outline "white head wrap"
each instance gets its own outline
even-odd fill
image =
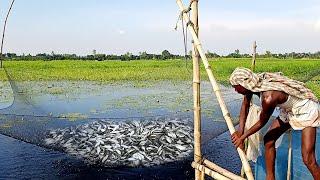
[[[281,91],[293,96],[303,99],[310,99],[318,103],[317,97],[313,94],[311,90],[305,87],[304,83],[288,78],[284,76],[280,73],[262,73],[258,74],[254,73],[249,69],[245,68],[236,68],[231,75],[229,80],[232,85],[240,85],[245,88],[253,92],[260,92],[272,90]]]

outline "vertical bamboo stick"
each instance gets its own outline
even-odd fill
[[[6,16],[3,28],[2,37],[1,43],[0,58],[0,68],[4,67],[3,66],[3,57],[2,59],[3,51],[3,47],[5,35],[6,27],[8,18],[11,11],[13,5],[15,1],[16,0],[12,0],[11,4]]]
[[[287,169],[288,167],[287,172],[287,180],[290,180],[291,178],[291,169],[292,153],[292,132],[290,129],[288,133],[289,133],[288,141],[289,140],[288,155],[288,164]]]
[[[255,71],[256,57],[256,47],[257,49],[256,41],[254,41],[253,46],[252,62],[251,66],[251,70],[254,71]]]
[[[203,171],[199,172],[201,173],[201,177],[200,178],[201,180],[205,180],[205,172]]]
[[[199,63],[200,59],[199,58],[199,54],[197,49],[193,44],[193,51],[192,55],[193,61],[193,90],[194,122],[194,161],[199,164],[201,164],[202,155],[201,154],[201,123],[200,94],[200,76]],[[199,29],[198,22],[198,0],[191,0],[192,2],[191,6],[192,10],[192,22],[194,25],[194,29],[197,36],[198,36]],[[203,175],[198,169],[195,169],[195,179],[198,180],[202,179]]]
[[[256,46],[256,41],[254,41],[253,46],[253,51],[252,58],[251,69],[254,73],[255,70],[256,58],[256,50],[257,44]],[[241,177],[244,177],[245,175],[244,168],[242,165],[241,172]],[[247,152],[248,144],[249,143],[246,139],[245,141],[245,152]],[[252,104],[253,103],[252,100],[252,98],[250,103]]]
[[[228,111],[224,101],[222,97],[221,91],[217,82],[213,74],[209,63],[202,48],[201,44],[197,36],[197,35],[192,26],[189,25],[188,28],[192,35],[195,47],[198,49],[201,58],[213,88],[213,90],[215,93],[224,117],[226,121],[229,130],[232,135],[235,131],[235,129],[233,125],[230,113]],[[249,164],[245,154],[240,148],[237,148],[239,155],[243,165],[244,165],[245,172],[249,180],[254,180],[250,165]],[[176,1],[182,13],[185,8],[181,0],[176,0]],[[186,22],[190,21],[184,12],[183,17]]]

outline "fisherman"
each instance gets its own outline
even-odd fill
[[[320,127],[320,108],[319,101],[310,89],[306,88],[302,82],[290,79],[278,73],[269,73],[267,72],[259,74],[253,73],[250,69],[244,68],[236,68],[230,77],[230,82],[237,92],[244,95],[243,101],[241,107],[239,121],[239,129],[231,136],[233,144],[237,147],[244,149],[244,140],[261,129],[268,122],[276,107],[280,107],[280,113],[278,117],[274,119],[265,136],[264,137],[265,153],[266,171],[266,179],[271,180],[275,179],[275,159],[276,155],[275,142],[280,136],[290,128],[294,130],[302,130],[302,135],[301,137],[302,141],[301,150],[303,161],[311,173],[314,179],[320,180],[320,168],[316,161],[315,149],[316,135],[316,131],[317,127]],[[259,120],[250,128],[244,132],[244,128],[249,110],[251,100],[253,95],[256,95],[260,97],[262,106]]]

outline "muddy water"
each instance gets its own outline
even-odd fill
[[[0,177],[17,179],[22,178],[44,178],[49,179],[64,178],[71,179],[83,177],[100,179],[188,179],[193,177],[193,172],[190,167],[190,161],[172,163],[162,166],[147,168],[124,168],[110,169],[88,166],[81,160],[62,153],[50,150],[35,145],[40,144],[47,130],[78,125],[101,119],[107,119],[112,121],[145,120],[151,120],[159,118],[168,118],[189,119],[192,125],[192,91],[190,82],[165,82],[145,84],[130,83],[104,84],[93,82],[73,82],[16,82],[14,89],[15,95],[14,102],[10,107],[0,110],[0,132],[13,138],[0,135],[1,150]],[[229,148],[231,152],[228,157],[234,157],[227,133],[223,138],[213,138],[225,131],[226,127],[217,103],[212,95],[210,83],[203,83],[201,88],[202,92],[202,124],[203,146],[206,156],[213,159],[221,159],[221,149]],[[239,110],[239,105],[241,97],[234,93],[232,89],[222,87],[222,91],[232,115],[236,115]],[[219,162],[234,170],[238,169],[239,163],[235,157],[225,162]],[[20,140],[33,143],[32,144],[19,141]]]

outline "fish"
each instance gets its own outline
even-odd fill
[[[193,130],[190,124],[191,120],[181,119],[163,119],[119,122],[109,121],[104,119],[72,127],[53,129],[49,130],[43,143],[50,148],[60,150],[71,155],[81,158],[86,162],[93,165],[108,167],[126,166],[131,167],[146,167],[155,166],[171,162],[183,160],[190,157],[193,150]]]

